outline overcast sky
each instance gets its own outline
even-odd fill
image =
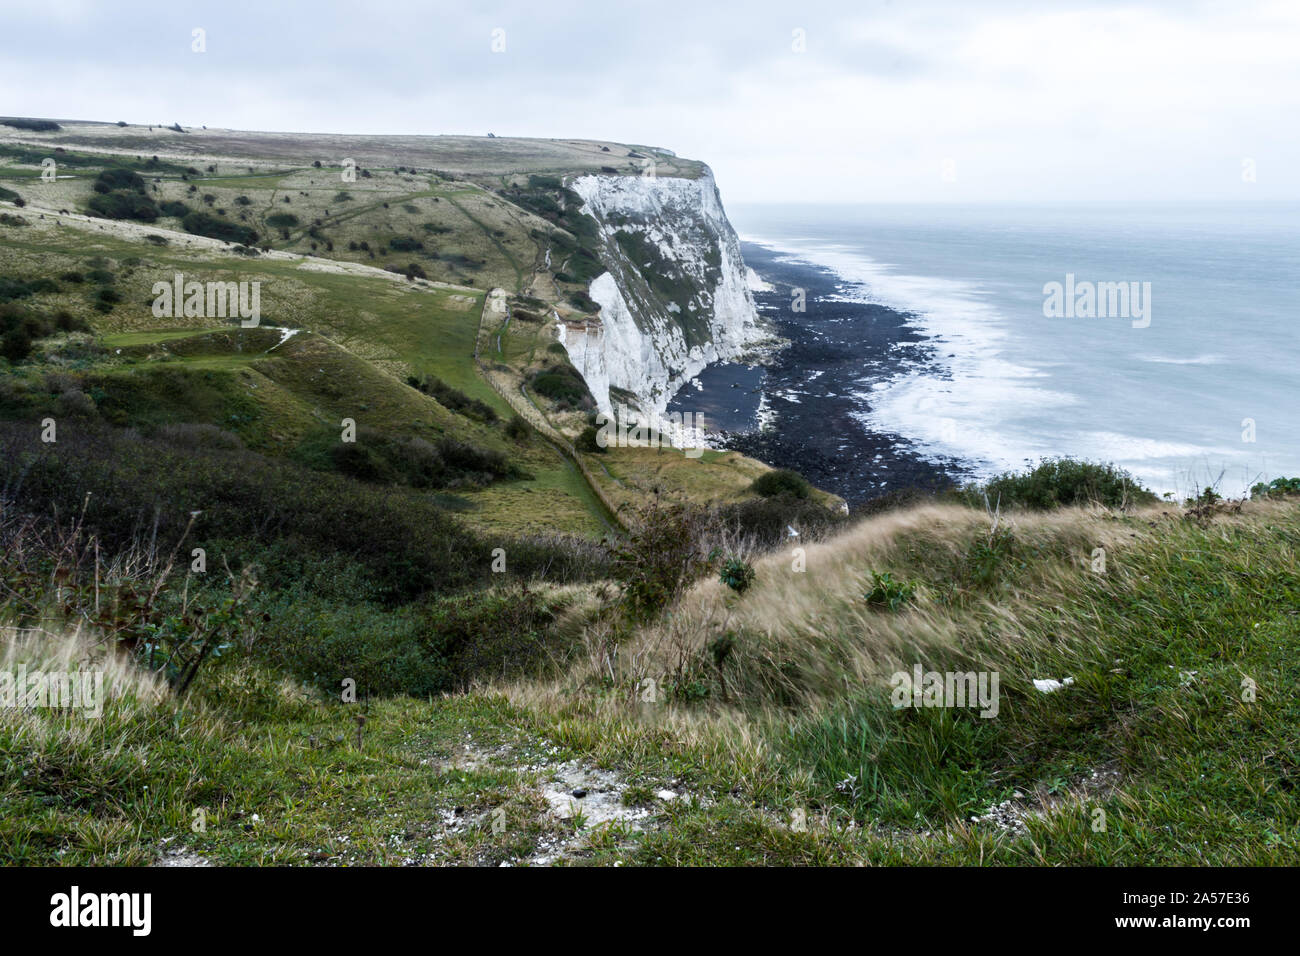
[[[728,202],[1300,198],[1300,1],[1085,2],[844,0],[840,2],[545,0],[513,3],[363,2],[56,0],[0,0],[0,114],[314,132],[462,133],[606,139],[663,146],[710,163]],[[205,30],[206,52],[192,52],[194,29]]]

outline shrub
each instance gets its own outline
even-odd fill
[[[505,432],[506,436],[515,441],[523,441],[529,438],[532,430],[523,417],[516,413],[511,418],[507,423],[505,427]]]
[[[1300,495],[1300,478],[1290,478],[1280,477],[1266,484],[1262,482],[1254,484],[1249,492],[1252,499],[1273,498],[1280,498],[1295,495]]]
[[[107,218],[153,222],[159,217],[159,210],[153,200],[147,195],[144,180],[133,170],[120,166],[112,166],[102,170],[91,185],[95,194],[88,200],[87,207],[92,214]]]
[[[116,304],[121,303],[121,296],[111,287],[106,286],[99,289],[95,294],[93,301],[93,305],[96,310],[102,313],[106,314],[112,311]]]
[[[592,401],[586,382],[578,371],[569,365],[560,365],[538,371],[532,378],[531,385],[538,393],[560,404],[572,407]]]
[[[511,589],[502,588],[441,600],[430,607],[421,623],[427,653],[443,662],[449,688],[464,689],[476,678],[515,678],[539,669],[553,659],[557,636],[551,630],[555,613],[537,593],[522,585]]]
[[[354,479],[372,484],[404,484],[417,489],[453,488],[463,486],[482,487],[504,477],[522,475],[521,471],[513,466],[503,453],[445,437],[434,443],[411,437],[394,437],[364,427],[359,430],[356,442],[340,442],[336,430],[326,429],[309,436],[292,452],[294,459],[318,471],[334,471]]]
[[[487,423],[495,423],[498,417],[495,411],[484,402],[473,398],[443,382],[435,376],[426,376],[422,377],[408,376],[407,383],[418,390],[434,398],[445,408]]]
[[[101,171],[92,184],[94,191],[100,193],[106,193],[116,189],[125,189],[139,192],[143,192],[145,188],[144,180],[132,169],[121,167],[108,167]]]
[[[1023,562],[1017,562],[1017,543],[1013,532],[1006,528],[993,528],[987,534],[976,537],[968,548],[964,562],[965,580],[970,584],[987,588],[995,586],[1008,571],[1023,567]]]
[[[756,577],[756,572],[752,565],[738,557],[731,557],[724,562],[721,568],[719,580],[738,593],[743,594],[753,583]]]
[[[159,541],[178,540],[193,510],[201,511],[194,531],[235,562],[257,558],[273,545],[284,549],[276,566],[264,568],[263,583],[288,587],[325,559],[346,559],[363,569],[379,601],[396,602],[485,582],[491,575],[486,557],[493,546],[459,524],[426,496],[401,487],[368,485],[330,474],[309,475],[291,461],[201,442],[176,449],[165,440],[90,424],[59,432],[57,444],[43,444],[31,422],[0,422],[0,486],[16,504],[85,515],[85,525],[109,549],[128,546],[141,533],[156,534]],[[511,545],[511,573],[523,576],[546,567],[557,557],[555,547]]]
[[[787,495],[801,499],[807,499],[811,493],[811,485],[798,472],[788,469],[774,469],[759,476],[750,486],[750,490],[764,497],[772,497]]]
[[[25,118],[9,118],[1,121],[3,125],[18,129],[33,131],[58,131],[63,128],[55,121]]]
[[[35,341],[53,335],[57,332],[88,331],[87,326],[67,313],[59,313],[52,315],[37,311],[24,304],[4,300],[4,279],[0,282],[0,354],[11,363],[21,362],[30,356]]]
[[[758,548],[773,548],[789,540],[789,528],[795,528],[803,540],[818,536],[843,524],[846,519],[840,514],[830,510],[810,499],[801,499],[788,495],[769,498],[752,498],[720,508],[719,516],[724,526],[737,535],[749,538]]]
[[[1006,473],[996,476],[983,485],[969,486],[960,493],[971,504],[982,507],[986,496],[990,504],[1041,510],[1073,505],[1100,504],[1113,509],[1157,501],[1157,495],[1142,486],[1126,471],[1111,464],[1094,463],[1067,458],[1042,460],[1035,468],[1023,473]]]
[[[879,573],[872,572],[872,588],[863,596],[867,603],[875,608],[898,612],[911,601],[915,593],[916,585],[910,582],[895,580],[890,572]]]
[[[275,213],[266,218],[267,225],[273,228],[282,229],[297,227],[300,223],[299,217],[291,213]]]
[[[103,218],[149,222],[153,222],[159,217],[159,209],[150,198],[143,194],[125,190],[116,190],[110,192],[94,195],[87,201],[87,209],[92,214]]]
[[[0,303],[8,302],[47,292],[56,292],[60,289],[57,283],[47,278],[40,278],[29,280],[16,279],[8,276],[0,275]]]
[[[695,506],[681,503],[665,503],[656,497],[652,503],[641,510],[634,520],[626,538],[611,547],[611,574],[621,587],[626,612],[635,620],[648,620],[676,600],[688,587],[709,571],[711,560],[705,548],[705,540],[715,528],[707,512]]]
[[[582,452],[603,454],[607,450],[598,442],[599,431],[595,426],[587,425],[575,441],[575,447]]]
[[[592,313],[599,311],[600,307],[585,291],[580,290],[576,290],[569,294],[567,298],[571,305],[585,312]]]
[[[184,216],[182,222],[183,228],[190,233],[242,245],[250,245],[257,241],[258,235],[253,229],[230,222],[200,211],[193,211]]]

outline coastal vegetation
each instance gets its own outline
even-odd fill
[[[527,860],[541,841],[576,835],[536,802],[549,768],[574,760],[613,769],[626,783],[626,800],[650,807],[648,824],[589,830],[566,863],[979,863],[1088,864],[1293,863],[1297,816],[1289,752],[1296,720],[1293,630],[1300,514],[1290,502],[1265,500],[1200,518],[1180,506],[1032,508],[1000,515],[1011,537],[990,575],[980,554],[993,532],[984,510],[940,503],[875,516],[806,546],[806,570],[795,570],[789,548],[726,558],[706,551],[708,520],[683,508],[655,507],[622,546],[572,566],[571,585],[515,582],[393,607],[363,556],[315,565],[293,549],[267,548],[255,567],[235,562],[205,583],[169,566],[173,535],[103,542],[94,561],[89,516],[42,521],[7,506],[2,521],[6,617],[22,636],[5,653],[32,666],[98,659],[116,689],[99,724],[44,710],[3,712],[5,854],[15,862],[147,863],[176,839],[204,858],[227,863],[509,862]],[[897,709],[889,675],[925,671],[995,671],[1002,680],[996,719],[969,708]],[[155,649],[199,646],[219,642],[182,695]],[[428,823],[461,806],[464,827]],[[210,814],[203,833],[187,826],[196,807]],[[496,807],[505,808],[506,828],[489,826]],[[338,690],[354,679],[358,704]]]
[[[45,149],[0,143],[0,272],[0,670],[97,671],[108,689],[98,718],[52,707],[0,707],[0,857],[11,863],[145,865],[174,855],[221,864],[1271,864],[1296,862],[1297,556],[1300,479],[1276,478],[1237,502],[1207,490],[1187,501],[1161,501],[1114,465],[1059,459],[963,488],[885,496],[854,512],[801,475],[729,451],[599,446],[592,423],[597,398],[556,337],[559,322],[582,325],[598,307],[584,291],[600,264],[598,230],[564,182],[632,156],[628,146],[514,141],[515,169],[477,151],[333,167],[320,141],[274,138],[250,146],[195,131],[185,142],[221,144],[191,166],[163,163],[138,127],[132,155],[94,152],[125,133],[104,125],[59,145],[60,179],[35,186]],[[203,314],[155,316],[153,286],[177,276],[201,283],[260,283],[261,323]],[[978,706],[898,693],[918,672],[997,678],[997,697]],[[618,797],[607,820],[563,814],[576,775],[599,777]],[[699,166],[656,154],[666,174],[699,175]]]

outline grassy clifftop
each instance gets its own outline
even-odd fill
[[[555,337],[556,322],[589,320],[590,224],[574,206],[563,173],[634,165],[650,151],[583,142],[443,139],[404,142],[70,124],[60,132],[7,131],[0,142],[0,676],[19,669],[98,670],[111,691],[97,716],[40,706],[0,708],[0,858],[13,862],[424,863],[1277,863],[1297,861],[1297,549],[1300,521],[1292,479],[1247,502],[1158,503],[1115,470],[1065,461],[992,482],[987,499],[1046,509],[989,514],[977,493],[853,522],[806,482],[731,453],[591,446],[592,396]],[[260,318],[154,306],[178,273],[188,282],[260,289]],[[684,176],[698,167],[656,154]]]
[[[424,166],[475,176],[503,176],[521,172],[571,174],[600,171],[604,168],[640,175],[643,159],[654,158],[657,174],[693,178],[703,172],[703,163],[677,157],[663,148],[595,140],[455,135],[374,135],[243,131],[196,127],[174,128],[136,123],[121,127],[114,123],[59,121],[63,129],[45,132],[4,128],[3,135],[16,141],[62,146],[158,153],[178,157],[207,156],[295,163],[319,161],[332,166],[349,157],[364,166]]]
[[[0,128],[0,198],[9,210],[0,221],[0,264],[15,281],[0,292],[11,315],[0,334],[9,343],[0,411],[31,421],[77,408],[66,425],[74,429],[95,421],[150,432],[179,424],[218,428],[251,450],[300,465],[325,466],[327,435],[351,419],[372,444],[333,458],[346,473],[371,482],[429,468],[405,459],[412,443],[453,440],[505,461],[500,468],[454,467],[429,482],[464,523],[494,532],[562,531],[595,538],[614,527],[600,494],[552,444],[523,430],[505,434],[514,411],[492,382],[498,379],[519,394],[541,376],[564,376],[574,387],[561,396],[530,390],[528,400],[571,441],[583,430],[593,401],[554,335],[558,320],[584,316],[585,288],[600,266],[587,247],[589,224],[561,183],[567,173],[635,173],[652,160],[662,175],[697,175],[702,166],[660,151],[609,143],[476,137],[345,137],[67,123],[58,131]],[[261,331],[241,329],[236,317],[153,313],[154,286],[180,275],[188,282],[257,284],[261,294]],[[696,497],[744,498],[755,463],[729,457],[696,463],[706,476]],[[644,455],[615,448],[600,473],[644,474]],[[619,501],[634,504],[647,493],[643,485],[612,478]]]
[[[1300,513],[1293,501],[1264,501],[1188,512],[1173,505],[1123,513],[1098,508],[1001,515],[996,529],[982,510],[933,505],[884,515],[805,549],[803,572],[790,552],[756,560],[756,581],[742,596],[714,582],[701,583],[667,616],[628,630],[606,611],[600,588],[573,592],[550,675],[499,678],[469,693],[425,700],[371,698],[365,706],[310,692],[238,658],[208,670],[185,704],[126,669],[116,678],[132,688],[93,729],[67,716],[6,712],[0,727],[10,759],[43,772],[4,777],[5,856],[31,862],[142,862],[179,849],[217,863],[767,863],[1294,864],[1297,860],[1297,565]],[[922,670],[1000,675],[995,717],[968,706],[896,707],[891,676]],[[197,808],[205,809],[206,830],[190,827]]]

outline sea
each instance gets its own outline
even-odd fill
[[[703,411],[725,443],[779,466],[794,467],[856,504],[901,488],[983,478],[1061,455],[1116,464],[1158,493],[1185,497],[1209,485],[1233,497],[1274,476],[1300,476],[1300,203],[1244,202],[1227,203],[729,205],[760,313],[786,345],[760,360],[712,365],[679,393],[670,409]]]

